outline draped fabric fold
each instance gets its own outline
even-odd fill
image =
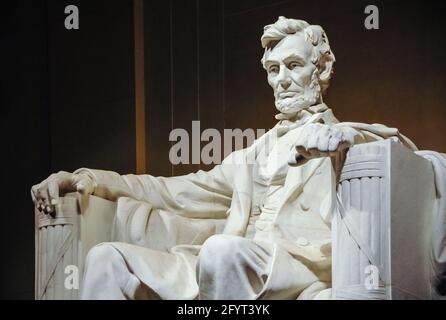
[[[430,151],[416,151],[417,154],[427,159],[432,163],[435,177],[435,184],[437,195],[435,210],[433,213],[433,219],[430,256],[431,262],[431,273],[432,295],[432,299],[446,299],[446,154]]]

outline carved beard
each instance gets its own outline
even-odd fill
[[[315,104],[320,100],[321,96],[321,88],[319,84],[319,79],[317,69],[313,72],[310,84],[304,88],[304,92],[298,96],[287,98],[282,99],[277,96],[275,98],[275,105],[278,110],[282,113],[288,114],[297,113],[302,110],[307,108]]]

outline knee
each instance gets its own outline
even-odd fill
[[[110,243],[102,243],[92,248],[88,253],[85,264],[84,276],[81,291],[81,299],[110,299],[121,298],[125,289],[129,283],[129,277],[130,273],[127,267],[125,260],[119,251]]]
[[[234,259],[234,258],[242,248],[244,239],[240,237],[235,236],[221,235],[214,235],[207,239],[203,245],[200,251],[198,263],[199,263],[200,267],[208,269],[219,265],[222,263],[226,264],[230,264]]]
[[[86,259],[85,264],[87,268],[92,267],[96,269],[98,268],[102,269],[108,266],[112,266],[124,262],[122,257],[118,251],[109,243],[103,243],[98,245],[97,245],[90,250],[87,255]]]

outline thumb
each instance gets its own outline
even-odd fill
[[[94,191],[94,185],[90,178],[88,176],[82,175],[76,175],[75,181],[76,187],[76,191],[84,195],[88,195],[93,193]]]

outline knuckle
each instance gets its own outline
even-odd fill
[[[300,145],[300,148],[305,149],[305,150],[308,149],[308,142],[306,141],[304,142]]]

